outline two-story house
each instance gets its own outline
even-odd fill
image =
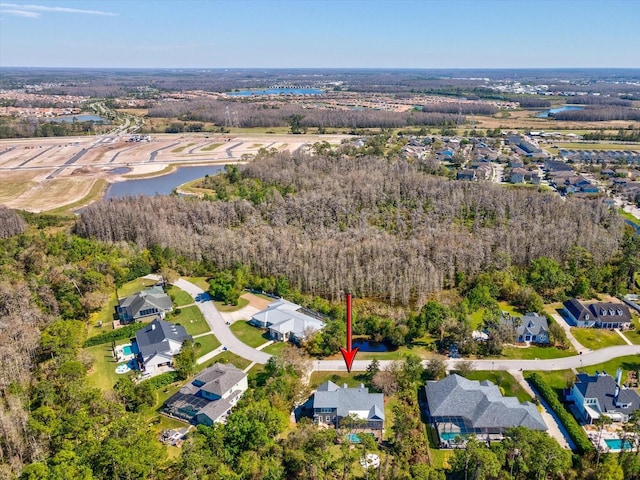
[[[603,415],[610,417],[613,422],[626,422],[633,411],[640,409],[640,395],[633,390],[625,388],[621,383],[622,370],[618,369],[615,379],[603,371],[592,376],[583,372],[577,375],[577,379],[566,399],[573,402],[583,421],[591,423]]]
[[[336,427],[345,426],[353,430],[357,430],[374,434],[376,438],[381,439],[384,426],[384,397],[382,393],[369,393],[368,389],[362,384],[357,388],[348,388],[346,384],[341,387],[330,381],[328,381],[319,386],[313,397],[313,418],[315,423],[319,424],[332,425]],[[358,420],[351,423],[351,419]]]
[[[223,421],[248,387],[247,374],[232,365],[216,363],[211,367],[206,369],[196,376],[193,380],[182,387],[179,392],[168,399],[163,406],[162,413],[196,425],[201,424],[210,426],[217,422]]]
[[[601,302],[593,303],[587,306],[583,304],[578,300],[574,298],[564,302],[563,307],[563,311],[570,324],[580,327],[612,328],[625,329],[629,328],[631,324],[631,314],[627,305],[621,303]]]

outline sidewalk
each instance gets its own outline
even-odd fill
[[[633,343],[619,330],[621,329],[614,329],[615,332],[629,345],[633,345]]]

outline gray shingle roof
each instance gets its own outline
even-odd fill
[[[597,317],[599,322],[606,323],[626,323],[631,322],[631,314],[627,305],[619,303],[607,303],[602,302],[591,304],[589,308],[595,317]]]
[[[140,312],[147,309],[154,308],[158,309],[160,311],[168,311],[172,309],[172,302],[170,297],[164,293],[162,287],[154,286],[125,298],[120,302],[119,306],[127,311],[130,318],[136,318],[140,316]]]
[[[547,428],[535,405],[530,402],[520,403],[516,397],[502,397],[499,388],[489,381],[478,382],[469,380],[454,374],[446,377],[442,381],[428,381],[425,388],[429,410],[432,417],[466,417],[473,428],[504,428],[522,426],[538,430],[546,430]]]
[[[362,385],[358,388],[341,387],[330,381],[328,381],[319,386],[314,396],[313,404],[313,408],[336,408],[338,417],[347,417],[350,411],[368,411],[368,420],[376,417],[381,420],[384,420],[384,396],[380,393],[369,393],[368,389]]]
[[[577,374],[577,379],[575,386],[585,398],[597,398],[600,407],[603,412],[608,412],[615,411],[622,412],[628,415],[640,407],[640,395],[633,390],[629,389],[620,389],[618,396],[620,403],[632,405],[628,408],[616,407],[614,403],[614,398],[616,390],[616,382],[614,378],[605,374],[591,376],[584,373]]]
[[[587,308],[580,302],[577,299],[573,298],[565,301],[563,305],[568,312],[578,321],[587,321],[594,320],[596,319],[590,318],[590,314]]]
[[[193,340],[192,336],[188,335],[184,327],[180,325],[173,324],[161,319],[157,318],[136,332],[136,339],[138,348],[144,360],[157,353],[170,354],[171,351],[169,343],[169,339],[181,344],[187,339]]]
[[[201,389],[208,392],[221,396],[228,391],[245,377],[246,373],[232,365],[216,363],[216,364],[197,375],[192,382],[197,384],[202,383]]]

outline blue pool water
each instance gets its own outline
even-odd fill
[[[456,437],[460,437],[464,438],[464,435],[459,433],[453,432],[440,432],[440,437],[443,442],[446,441],[455,440]]]
[[[618,451],[623,449],[623,441],[620,439],[605,439],[605,442],[610,449],[616,451],[614,450],[618,450]],[[630,449],[632,448],[632,444],[627,440],[625,440],[624,445],[624,449]]]
[[[347,434],[346,438],[352,443],[361,443],[361,441],[357,434],[353,433],[349,433],[351,434]]]
[[[131,345],[125,345],[123,348],[123,352],[125,355],[129,355],[133,354],[133,350]]]

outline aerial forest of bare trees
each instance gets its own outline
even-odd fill
[[[227,108],[237,114],[238,126],[245,128],[254,127],[280,127],[288,125],[287,119],[294,115],[301,115],[300,127],[373,128],[396,128],[411,125],[428,125],[439,126],[455,122],[458,116],[444,113],[411,111],[407,113],[386,111],[368,110],[306,109],[296,104],[283,104],[279,106],[270,106],[251,102],[235,101],[226,102],[208,99],[198,99],[182,102],[167,102],[149,109],[148,113],[149,117],[177,118],[186,121],[206,121],[225,126],[225,113]]]
[[[328,158],[283,154],[251,163],[238,174],[216,177],[214,188],[227,201],[206,201],[178,197],[130,198],[96,203],[82,212],[75,229],[81,235],[109,242],[130,241],[145,249],[153,245],[168,246],[187,257],[199,261],[205,259],[220,269],[246,265],[261,275],[285,275],[298,290],[336,300],[347,290],[364,297],[371,296],[402,304],[423,303],[428,294],[453,284],[457,273],[469,274],[510,265],[527,266],[531,260],[544,255],[561,262],[574,245],[585,248],[597,262],[608,262],[617,254],[624,226],[618,214],[597,202],[576,201],[534,191],[445,180],[422,173],[421,164],[400,159],[391,161],[379,158]]]
[[[0,238],[7,238],[22,233],[26,229],[27,225],[23,218],[18,213],[3,206],[0,206]]]

